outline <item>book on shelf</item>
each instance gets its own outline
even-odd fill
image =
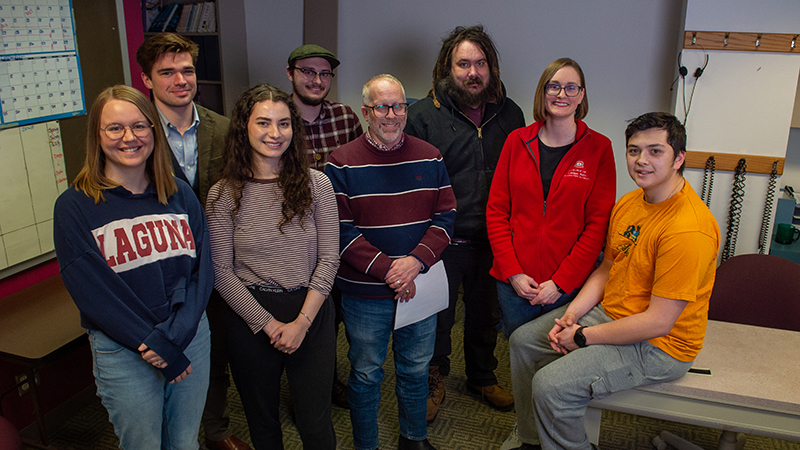
[[[146,28],[147,32],[168,32],[191,33],[217,33],[216,14],[215,3],[211,1],[192,3],[172,3],[168,5],[164,5],[160,7],[161,11],[156,15],[155,8],[150,8],[152,4],[157,4],[158,0],[154,1],[150,0],[147,5],[147,14],[154,16],[152,20],[148,19],[149,26]]]
[[[175,4],[176,7],[173,9],[172,13],[164,27],[162,31],[169,32],[175,32],[178,24],[183,7],[183,4]]]
[[[180,19],[179,20],[175,32],[186,32],[188,28],[189,19],[191,12],[191,5],[184,5],[181,11]]]
[[[212,2],[204,2],[203,5],[202,21],[197,31],[200,32],[208,32],[209,23],[213,18],[213,10],[214,6]]]

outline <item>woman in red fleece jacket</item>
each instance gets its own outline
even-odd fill
[[[487,209],[487,227],[494,258],[491,274],[498,279],[498,292],[502,314],[502,331],[508,336],[519,326],[571,300],[594,267],[603,245],[611,209],[615,200],[615,166],[610,139],[587,127],[582,120],[589,111],[584,75],[579,65],[569,58],[560,58],[546,68],[539,81],[534,99],[534,123],[511,133],[507,138],[493,178]]]

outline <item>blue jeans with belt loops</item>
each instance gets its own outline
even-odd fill
[[[122,346],[99,330],[89,330],[89,339],[93,355],[93,370],[96,381],[98,395],[109,414],[109,418],[120,441],[120,448],[126,450],[146,449],[195,450],[199,448],[198,438],[200,423],[205,404],[209,381],[210,335],[207,318],[204,312],[194,338],[184,352],[191,362],[192,373],[179,383],[171,383],[155,367],[143,360],[139,352],[132,351]]]
[[[384,375],[383,364],[386,358],[389,339],[392,335],[396,375],[396,393],[398,400],[398,414],[400,434],[409,440],[422,440],[427,438],[426,418],[428,389],[428,366],[434,350],[436,326],[436,315],[397,330],[393,330],[396,302],[391,299],[366,299],[343,294],[342,308],[345,327],[350,339],[349,359],[352,367],[349,378],[349,392],[348,397],[354,440],[354,447],[358,450],[372,450],[378,448],[378,411],[381,398],[380,390]]]

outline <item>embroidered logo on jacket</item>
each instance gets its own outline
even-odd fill
[[[569,169],[565,175],[565,177],[572,177],[581,179],[586,180],[590,180],[589,176],[585,168],[585,164],[583,160],[579,160],[575,162],[572,168]]]
[[[188,214],[159,214],[140,216],[135,218],[118,220],[109,223],[92,231],[97,243],[109,266],[116,272],[122,272],[136,268],[149,263],[181,255],[195,256],[195,243],[192,231],[188,223]]]

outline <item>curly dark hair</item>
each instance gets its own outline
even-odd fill
[[[492,90],[493,103],[502,97],[502,87],[500,79],[499,59],[496,48],[491,38],[485,31],[482,25],[476,25],[467,28],[459,26],[452,30],[450,34],[444,39],[433,70],[433,85],[428,94],[433,94],[435,103],[439,103],[435,96],[435,90],[439,82],[443,80],[451,74],[452,55],[458,45],[464,41],[470,41],[478,46],[484,53],[491,72],[491,79],[486,88]]]
[[[278,226],[282,234],[282,227],[292,221],[295,217],[299,215],[301,227],[305,216],[309,214],[313,199],[310,186],[310,177],[304,126],[301,117],[290,95],[281,89],[265,84],[260,84],[244,92],[234,106],[223,153],[225,164],[222,173],[222,188],[217,193],[221,194],[229,184],[234,198],[234,207],[231,212],[231,219],[235,219],[241,204],[242,193],[245,183],[254,178],[253,163],[253,150],[250,144],[248,129],[248,123],[254,107],[258,103],[268,100],[286,104],[290,112],[293,135],[291,143],[280,159],[281,166],[277,183],[282,192],[282,218]],[[219,199],[219,195],[212,201],[212,205]]]

